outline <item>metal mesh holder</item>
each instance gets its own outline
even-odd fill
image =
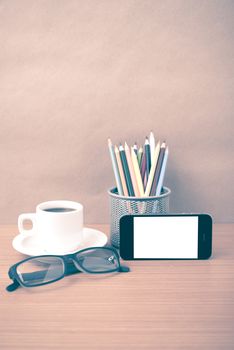
[[[169,196],[171,192],[169,188],[163,187],[162,191],[160,196],[142,197],[127,197],[118,195],[116,187],[108,191],[110,199],[110,207],[111,225],[110,234],[112,246],[119,247],[119,222],[121,217],[125,215],[146,215],[161,214],[165,214],[169,212]]]

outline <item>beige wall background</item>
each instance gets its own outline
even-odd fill
[[[234,171],[233,153],[234,147],[233,121],[234,107],[234,5],[234,1],[186,1],[81,0],[23,0],[19,1],[1,0],[0,5],[0,161],[1,165],[0,178],[1,199],[0,203],[1,223],[16,222],[19,213],[33,211],[37,203],[53,199],[68,199],[80,201],[85,204],[85,219],[86,223],[107,222],[109,218],[107,190],[114,182],[107,146],[107,136],[117,143],[125,141],[142,143],[146,134],[152,129],[158,139],[166,139],[170,148],[170,155],[165,182],[172,190],[171,201],[171,212],[210,212],[218,222],[233,221],[234,195],[233,177]]]

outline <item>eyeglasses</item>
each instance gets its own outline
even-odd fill
[[[8,275],[14,282],[5,289],[10,292],[16,290],[19,286],[28,287],[35,287],[44,285],[58,281],[68,275],[81,272],[92,274],[98,274],[118,272],[129,272],[129,268],[120,264],[120,260],[118,252],[115,249],[107,247],[96,247],[84,249],[76,253],[62,256],[58,255],[44,255],[28,258],[12,266],[9,270]]]

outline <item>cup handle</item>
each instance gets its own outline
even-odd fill
[[[33,233],[35,231],[36,215],[35,213],[27,213],[25,214],[20,214],[18,218],[18,228],[20,233]],[[33,226],[32,229],[25,229],[24,226],[24,222],[25,220],[29,220],[31,221]]]

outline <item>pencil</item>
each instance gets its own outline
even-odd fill
[[[133,147],[136,154],[137,155],[138,150],[137,143],[135,142]]]
[[[132,184],[134,191],[135,196],[138,197],[140,196],[140,192],[138,187],[138,183],[137,183],[135,171],[133,166],[132,159],[129,148],[126,142],[125,141],[125,146],[124,148],[128,165],[129,170],[132,183]],[[134,147],[133,148],[134,150]],[[135,150],[134,151],[135,153]]]
[[[160,150],[160,141],[159,141],[154,151],[154,155],[152,165],[150,171],[149,177],[147,183],[146,189],[145,191],[145,195],[146,197],[150,195],[150,192],[152,185],[154,177],[157,164],[159,154]]]
[[[116,183],[119,195],[123,195],[123,188],[121,183],[121,179],[120,176],[117,162],[116,157],[114,150],[114,148],[110,139],[109,137],[108,142],[108,146],[111,159],[113,169]]]
[[[122,144],[120,144],[119,151],[122,164],[123,169],[126,182],[129,195],[130,196],[134,196],[134,191],[132,183],[131,178],[127,161],[125,152],[123,147]]]
[[[161,192],[163,186],[163,182],[165,174],[166,167],[168,158],[169,151],[168,146],[165,151],[163,161],[161,170],[156,191],[156,196],[158,196],[162,193]]]
[[[146,137],[145,144],[144,148],[145,146],[146,162],[146,181],[148,181],[149,173],[150,173],[151,163],[150,148],[148,137]]]
[[[126,183],[124,174],[122,165],[120,157],[119,150],[117,146],[115,146],[115,151],[116,159],[119,171],[121,182],[123,190],[123,192],[124,196],[128,196],[128,192]]]
[[[155,145],[155,138],[153,133],[151,130],[149,138],[150,148],[151,153],[150,151],[151,159],[151,165],[153,162],[154,157]]]
[[[144,189],[141,175],[139,165],[135,152],[133,148],[131,148],[131,154],[133,166],[135,171],[136,179],[138,186],[140,194],[140,197],[143,197],[144,195]]]
[[[141,171],[141,175],[143,183],[144,183],[145,174],[146,170],[146,156],[145,151],[143,151],[141,163],[141,169],[140,167]]]
[[[156,190],[158,183],[159,178],[160,176],[162,164],[164,156],[165,150],[166,145],[164,141],[161,146],[158,158],[158,161],[156,167],[155,173],[152,185],[150,192],[151,197],[156,195]]]
[[[141,164],[142,156],[143,152],[143,148],[141,147],[138,149],[137,158],[139,166],[140,168]]]

